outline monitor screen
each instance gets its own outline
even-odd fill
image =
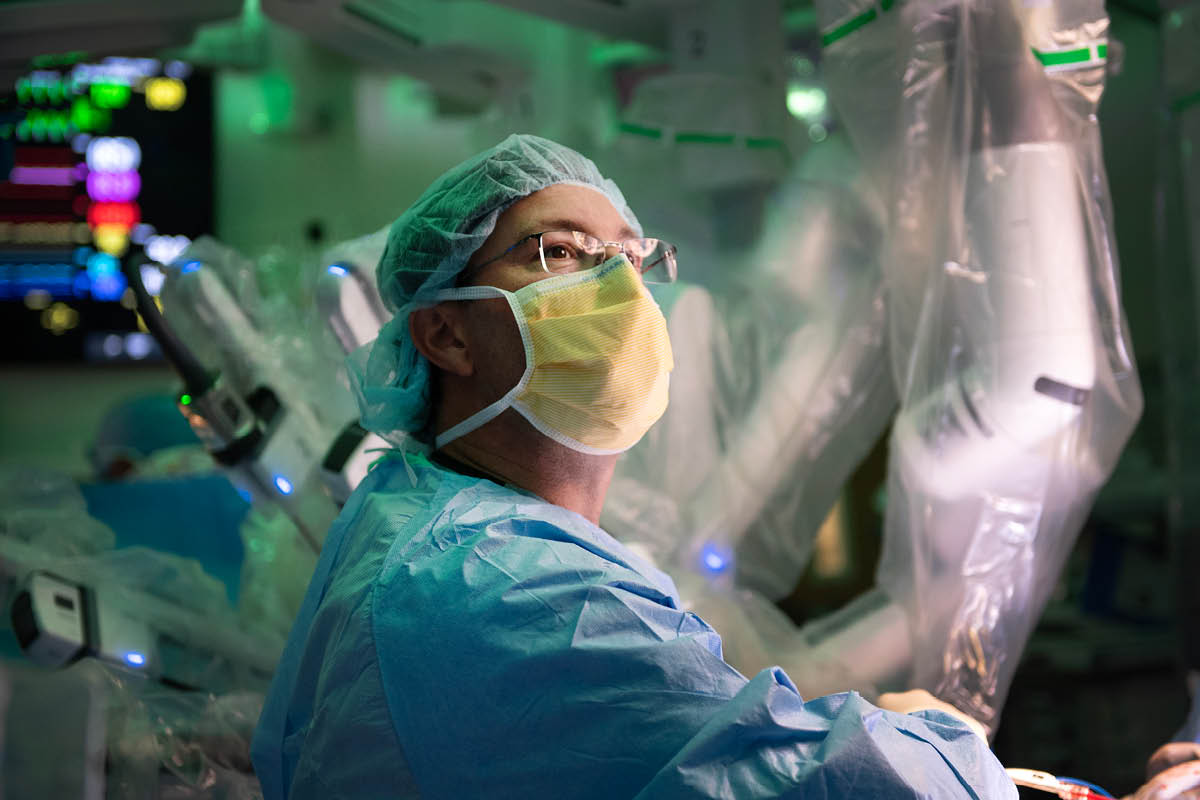
[[[180,61],[110,57],[95,62],[43,63],[20,78],[0,99],[0,178],[0,253],[0,362],[129,362],[161,359],[156,342],[141,328],[122,265],[134,265],[151,294],[157,294],[165,267],[197,236],[213,232],[213,108],[211,75]]]

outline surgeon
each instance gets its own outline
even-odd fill
[[[722,661],[720,637],[701,619],[683,610],[672,581],[613,539],[596,525],[617,457],[643,435],[665,409],[672,359],[666,324],[645,284],[675,278],[675,249],[644,234],[617,187],[583,156],[543,138],[515,135],[444,174],[394,224],[378,268],[379,287],[396,316],[352,365],[365,425],[402,445],[375,465],[331,529],[265,705],[254,740],[253,760],[266,797],[585,798],[937,798],[1018,796],[984,740],[950,713],[926,710],[905,714],[881,710],[853,692],[806,701],[778,667],[747,679]]]

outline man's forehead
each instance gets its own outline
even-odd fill
[[[595,189],[565,184],[552,186],[531,195],[509,209],[504,215],[517,239],[548,230],[579,230],[603,238],[614,236],[621,238],[631,238],[637,235],[607,197]]]
[[[538,233],[555,230],[577,230],[603,239],[610,235],[614,235],[619,239],[635,238],[637,234],[626,224],[622,222],[618,230],[611,234],[606,231],[603,223],[596,220],[571,216],[543,217],[523,225],[515,238],[523,238]]]

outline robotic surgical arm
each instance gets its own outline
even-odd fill
[[[899,57],[908,67],[894,102],[899,142],[890,142],[894,205],[886,270],[892,287],[916,287],[915,319],[904,319],[904,303],[893,304],[892,351],[901,358],[902,407],[893,427],[884,554],[877,577],[882,593],[807,634],[810,643],[835,657],[839,649],[857,654],[846,663],[874,683],[920,685],[994,727],[1017,660],[1088,510],[1140,413],[1141,402],[1117,299],[1116,268],[1094,117],[1077,115],[1083,100],[1098,101],[1103,79],[1102,61],[1086,75],[1050,75],[1035,56],[1043,41],[1072,42],[1105,29],[1102,5],[1068,0],[1033,10],[999,2],[909,2],[878,26],[829,47],[833,70]],[[826,19],[854,10],[847,3],[817,2]],[[871,646],[873,641],[910,642],[895,651]],[[904,201],[924,197],[922,208]]]
[[[333,518],[374,459],[373,451],[387,444],[359,427],[350,390],[334,380],[344,353],[378,330],[386,315],[367,273],[355,260],[324,262],[315,283],[317,326],[277,298],[261,298],[255,289],[255,266],[233,251],[206,237],[193,244],[172,269],[162,297],[166,313],[160,312],[141,285],[131,264],[127,270],[141,313],[184,382],[179,408],[231,480],[256,502],[279,508],[287,515],[314,553],[318,551]]]
[[[885,574],[893,578],[889,593],[909,598],[910,636],[928,644],[914,661],[913,680],[993,724],[998,713],[997,693],[1002,667],[1009,676],[1040,607],[1034,596],[1057,571],[1039,574],[1037,563],[1056,539],[1067,549],[1106,474],[1086,441],[1087,407],[1096,382],[1096,354],[1101,348],[1093,321],[1082,201],[1071,148],[1060,141],[1016,141],[970,153],[965,184],[966,260],[946,262],[931,297],[942,313],[932,309],[917,336],[935,345],[915,358],[937,359],[920,385],[914,381],[893,428]],[[903,578],[886,572],[902,558],[907,569]],[[913,548],[900,557],[896,546]]]

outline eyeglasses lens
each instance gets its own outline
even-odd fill
[[[602,260],[611,244],[589,234],[578,231],[552,231],[541,234],[541,253],[547,270],[556,273],[571,273],[596,266]],[[627,239],[620,243],[620,249],[643,277],[646,282],[665,283],[673,281],[677,275],[675,248],[662,240],[651,238]]]

